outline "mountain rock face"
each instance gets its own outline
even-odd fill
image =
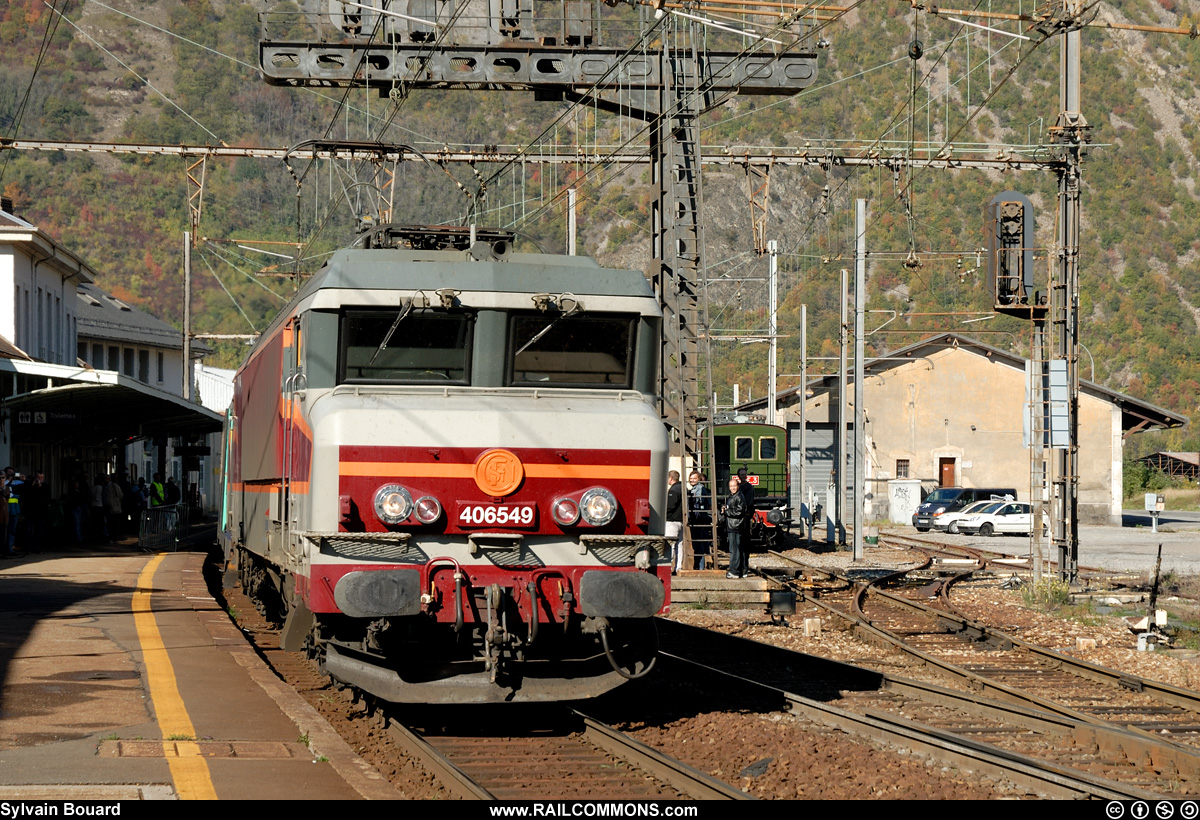
[[[443,148],[529,145],[531,156],[548,145],[600,156],[619,145],[645,150],[644,124],[588,107],[537,101],[529,92],[296,89],[268,86],[256,72],[260,12],[304,35],[297,9],[325,11],[328,4],[114,0],[71,7],[63,18],[38,0],[0,0],[0,125],[6,138],[285,147],[313,138],[370,139],[411,145],[432,155]],[[1200,43],[1183,35],[1096,28],[1083,30],[1082,101],[1092,143],[1083,167],[1080,311],[1083,377],[1177,411],[1192,414],[1200,403],[1200,194],[1197,190]],[[975,19],[989,31],[892,1],[821,14],[818,81],[797,97],[734,97],[702,116],[701,142],[736,157],[748,148],[774,147],[781,156],[874,150],[881,157],[924,156],[954,142],[952,155],[1028,156],[1046,145],[1059,108],[1059,40],[1040,41],[1026,24],[996,17]],[[808,304],[810,357],[836,354],[841,269],[854,269],[853,200],[866,199],[871,352],[880,353],[944,329],[977,332],[988,343],[1022,353],[1030,343],[1027,323],[989,315],[983,207],[997,192],[1012,189],[1029,196],[1035,207],[1035,289],[1046,292],[1053,271],[1058,180],[1035,171],[854,168],[826,162],[804,167],[772,165],[766,190],[766,235],[780,244],[780,373],[799,372],[799,305]],[[173,322],[182,318],[181,233],[188,225],[187,161],[177,157],[10,150],[0,155],[0,188],[19,214],[56,235],[102,271],[104,288]],[[473,221],[516,228],[527,248],[565,248],[565,188],[577,188],[580,249],[609,264],[651,271],[650,212],[655,195],[646,166],[581,163],[574,165],[407,165],[397,170],[393,220],[422,223]],[[355,235],[356,217],[374,203],[375,170],[359,164],[239,158],[205,163],[202,237],[301,242],[307,270]],[[761,181],[731,162],[705,168],[703,223],[710,286],[709,323],[715,335],[762,334],[766,328],[766,259],[753,252],[751,195],[762,201]],[[215,241],[197,249],[199,331],[241,333],[264,325],[292,290],[290,261]],[[714,380],[720,403],[739,382],[742,396],[765,391],[766,345],[715,342]],[[1200,10],[1200,0],[1133,0],[1100,4],[1093,23],[1188,28]],[[1185,430],[1146,444],[1167,449],[1200,449]],[[621,6],[601,13],[636,24],[639,11]],[[1027,5],[991,3],[996,15],[1030,11]],[[240,351],[219,349],[217,363],[232,364]],[[921,41],[920,59],[908,58],[912,41]]]

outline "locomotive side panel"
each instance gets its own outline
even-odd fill
[[[279,437],[283,340],[281,334],[277,334],[259,344],[235,379],[235,410],[240,422],[238,442],[240,446],[240,472],[242,480],[251,482],[278,481],[282,476],[281,461],[282,443]]]

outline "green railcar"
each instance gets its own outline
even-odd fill
[[[714,450],[711,459],[707,451],[708,443],[707,434],[702,434],[705,467],[713,471],[714,479],[710,485],[717,500],[717,510],[728,494],[728,481],[743,467],[747,470],[750,483],[754,487],[755,513],[751,531],[751,546],[774,548],[791,523],[789,496],[789,461],[786,429],[777,426],[759,423],[727,423],[715,425],[713,432]]]

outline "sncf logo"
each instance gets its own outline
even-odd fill
[[[494,497],[508,496],[519,487],[524,477],[524,467],[519,458],[512,452],[502,449],[492,449],[482,454],[475,462],[474,479],[477,486],[484,494]]]

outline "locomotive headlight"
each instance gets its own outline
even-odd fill
[[[425,496],[418,499],[415,503],[415,516],[417,520],[424,524],[431,524],[437,521],[441,516],[442,512],[442,508],[439,501],[435,497],[429,496]]]
[[[585,522],[593,526],[603,526],[611,522],[616,516],[618,505],[614,495],[605,488],[593,488],[586,491],[581,498],[580,507],[582,516]]]
[[[567,498],[560,498],[553,502],[551,511],[553,519],[559,524],[565,526],[571,526],[578,522],[580,515],[580,510],[579,506],[573,499]]]
[[[386,485],[378,489],[375,495],[375,511],[380,520],[388,524],[397,524],[407,519],[413,513],[413,502],[410,494],[405,488],[398,485]]]

